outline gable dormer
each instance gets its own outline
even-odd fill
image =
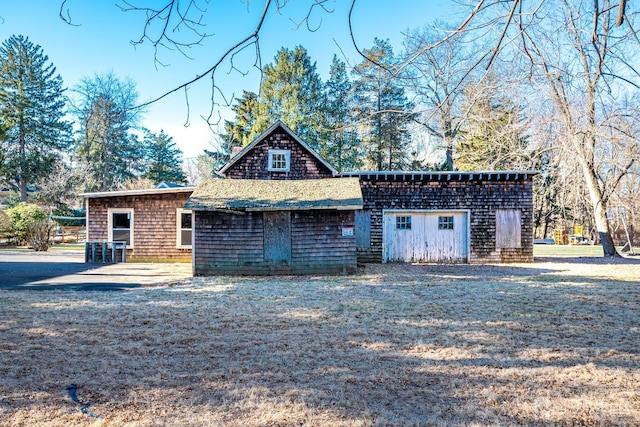
[[[303,141],[282,122],[278,121],[230,159],[228,163],[220,169],[219,173],[230,179],[259,179],[290,180],[331,178],[337,175],[337,171],[323,158]]]

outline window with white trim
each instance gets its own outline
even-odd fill
[[[192,248],[192,225],[193,215],[191,210],[186,210],[179,208],[177,210],[177,228],[176,233],[177,239],[176,244],[178,248]]]
[[[288,172],[290,169],[290,150],[273,149],[269,149],[268,152],[268,171],[284,172]]]
[[[133,247],[134,245],[133,239],[134,225],[134,208],[112,208],[108,210],[108,240],[111,242],[126,242],[127,247]]]

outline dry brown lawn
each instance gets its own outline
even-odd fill
[[[533,264],[499,266],[369,265],[357,275],[343,277],[193,278],[122,292],[0,291],[0,426],[322,426],[499,425],[640,425],[640,260],[579,259],[544,259]],[[94,418],[69,398],[65,386],[77,383],[79,400],[92,403],[88,410],[102,418]]]

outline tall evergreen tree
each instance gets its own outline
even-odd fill
[[[45,54],[40,46],[34,44],[26,37],[19,35],[9,37],[0,48],[0,128],[4,129],[4,138],[0,138],[0,145],[4,154],[3,174],[7,182],[17,187],[22,201],[27,200],[27,186],[50,173],[63,150],[68,147],[70,126],[63,118],[65,102],[62,78],[56,73],[56,69]]]
[[[324,119],[327,129],[324,133],[320,149],[321,154],[339,171],[354,170],[362,167],[362,155],[360,142],[356,130],[355,118],[353,113],[354,107],[352,84],[348,76],[345,63],[334,55],[330,70],[330,78],[325,84]]]
[[[264,67],[263,80],[260,93],[258,112],[251,131],[252,138],[264,131],[276,120],[281,120],[302,138],[313,147],[317,149],[317,142],[319,138],[319,130],[322,126],[322,117],[320,106],[322,82],[305,48],[299,46],[291,50],[284,48],[278,51],[273,64],[268,64]]]
[[[145,130],[145,136],[143,142],[146,153],[146,158],[149,163],[146,171],[143,176],[153,181],[157,184],[163,181],[182,184],[186,183],[186,177],[182,169],[182,152],[173,141],[172,137],[166,135],[162,129],[158,134]]]
[[[408,126],[412,116],[411,110],[413,106],[408,100],[402,87],[394,79],[390,70],[396,62],[390,43],[376,38],[373,48],[363,50],[366,57],[354,70],[357,79],[355,85],[357,110],[361,127],[364,131],[363,139],[368,167],[377,170],[397,170],[405,168],[408,161],[407,147],[410,139]]]
[[[80,127],[77,142],[77,153],[80,161],[87,167],[87,191],[107,191],[117,188],[119,184],[141,172],[144,156],[142,144],[131,133],[137,124],[139,110],[135,109],[138,94],[131,80],[121,80],[111,73],[104,75],[97,75],[93,78],[84,78],[75,91],[80,97],[74,108]]]
[[[238,146],[240,147],[251,143],[252,130],[258,114],[258,97],[254,92],[244,91],[241,98],[235,98],[235,102],[231,109],[235,114],[234,121],[225,120],[224,129],[225,133],[222,137],[224,141],[224,149],[230,152],[233,146]]]

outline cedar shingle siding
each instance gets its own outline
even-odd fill
[[[354,211],[312,210],[290,212],[290,233],[291,251],[289,260],[270,260],[265,257],[264,215],[269,213],[257,212],[247,212],[243,215],[206,211],[198,211],[195,215],[194,275],[229,274],[302,274],[355,272],[356,265],[355,236],[343,236],[343,229],[354,228]]]
[[[459,174],[442,172],[444,173],[423,174],[372,175],[360,174],[360,181],[363,197],[363,210],[370,213],[370,248],[358,248],[358,262],[381,262],[383,249],[382,234],[383,209],[430,210],[469,210],[469,263],[496,262],[533,262],[533,232],[532,173],[513,174],[507,180],[507,175],[493,172],[490,177],[485,173],[483,179],[478,173],[470,180],[466,174],[461,179],[456,178]],[[521,248],[496,248],[496,209],[518,209],[521,213]]]
[[[329,178],[333,177],[332,171],[319,161],[317,157],[305,149],[290,135],[281,128],[277,127],[238,161],[228,168],[225,172],[226,179],[276,179],[280,180],[315,179]],[[275,149],[290,150],[290,172],[276,172],[268,171],[268,149]]]
[[[133,227],[134,233],[133,237],[134,247],[127,250],[127,258],[189,260],[191,256],[191,250],[187,248],[176,248],[177,209],[182,207],[192,192],[179,192],[177,193],[149,194],[108,197],[90,198],[88,202],[89,209],[88,234],[88,239],[94,241],[108,241],[108,209],[121,209],[134,208]]]

